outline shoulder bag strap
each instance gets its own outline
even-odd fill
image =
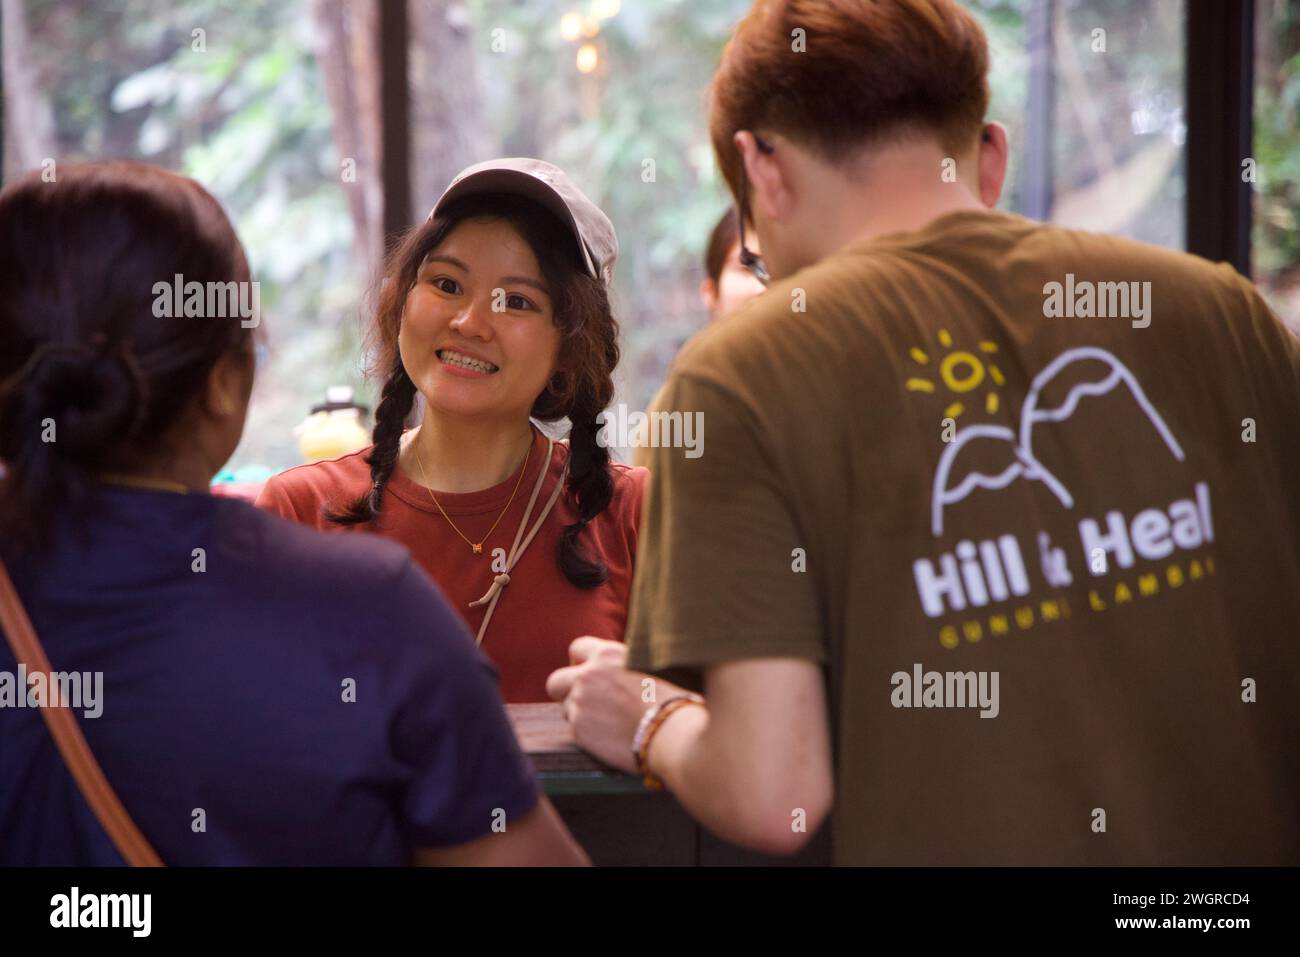
[[[125,861],[132,866],[162,866],[162,861],[128,814],[94,756],[71,709],[66,707],[50,707],[44,701],[39,709],[69,770],[96,817]],[[50,664],[2,561],[0,561],[0,623],[17,662],[31,672],[52,673]]]

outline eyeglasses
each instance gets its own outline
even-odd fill
[[[766,287],[770,281],[770,275],[761,257],[747,248],[745,244],[745,223],[748,213],[747,180],[742,160],[740,171],[739,192],[737,214],[740,250],[739,255],[740,263],[761,283]],[[774,151],[774,147],[755,134],[755,142],[760,152],[770,156]]]

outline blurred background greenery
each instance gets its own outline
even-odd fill
[[[374,386],[363,379],[362,335],[367,293],[382,247],[376,6],[372,0],[2,0],[4,33],[5,179],[42,164],[114,157],[143,159],[192,175],[216,194],[232,215],[261,284],[266,348],[246,435],[230,466],[255,473],[300,462],[292,430],[331,384],[348,384],[373,405]],[[707,320],[697,293],[708,232],[729,202],[708,148],[705,108],[708,83],[730,30],[750,5],[743,0],[409,0],[413,222],[420,220],[457,169],[493,155],[534,155],[563,166],[615,222],[623,251],[616,274],[616,310],[623,332],[618,400],[640,408],[656,390],[677,347]],[[1175,247],[1183,243],[1183,0],[967,0],[988,30],[993,59],[991,115],[1010,129],[1014,161],[1002,208]],[[1300,0],[1257,0],[1255,276],[1281,314],[1300,325]],[[1041,191],[1042,169],[1050,169],[1050,190]]]

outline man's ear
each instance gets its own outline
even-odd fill
[[[738,131],[732,139],[740,152],[748,185],[748,201],[752,211],[756,209],[767,219],[780,221],[788,214],[793,197],[790,181],[780,156],[780,148],[765,152],[760,149],[753,133],[746,131]]]
[[[1008,159],[1008,144],[1006,128],[1000,123],[991,122],[984,125],[978,151],[979,200],[988,207],[993,208],[999,200],[1006,176]]]

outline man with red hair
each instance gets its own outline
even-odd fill
[[[1090,864],[1251,865],[1300,863],[1300,752],[1294,747],[1300,712],[1300,349],[1249,283],[1227,266],[1124,239],[1061,229],[995,211],[1008,163],[1005,129],[987,120],[987,41],[973,17],[951,0],[768,0],[756,4],[727,47],[712,90],[711,138],[745,226],[759,237],[770,285],[764,295],[698,334],[677,359],[659,407],[703,415],[708,441],[701,456],[654,448],[624,657],[621,646],[580,637],[549,683],[583,747],[670,790],[704,826],[737,843],[778,854],[800,849],[834,809],[834,861],[848,864]]]

